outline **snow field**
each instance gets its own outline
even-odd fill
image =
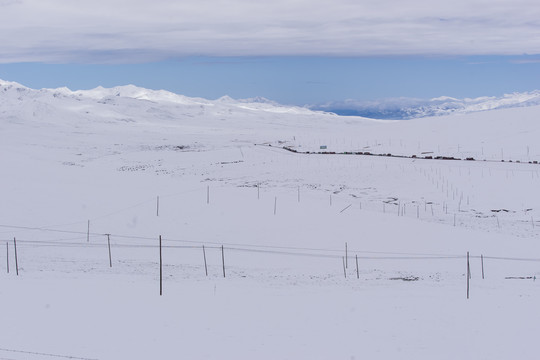
[[[11,272],[0,271],[0,300],[4,312],[0,334],[0,359],[72,358],[77,359],[349,359],[372,358],[427,359],[536,359],[537,305],[540,254],[539,165],[516,163],[516,159],[537,159],[536,108],[510,109],[452,117],[398,122],[382,122],[275,108],[271,105],[235,104],[229,99],[214,102],[142,92],[138,89],[94,90],[92,94],[9,88],[1,98],[0,167],[3,171],[0,219],[0,264],[4,264],[7,242]],[[361,156],[292,154],[281,146],[317,149],[321,143],[348,151],[365,143],[385,152],[408,155],[436,149],[449,156],[469,154],[499,160],[500,149],[515,161],[442,161]],[[163,296],[159,296],[159,234],[163,239]],[[470,299],[466,299],[466,252],[471,253]],[[17,238],[20,276],[15,276],[13,238]],[[112,268],[109,263],[106,233],[111,235]],[[226,274],[223,279],[221,245],[224,249]],[[204,268],[203,245],[207,253],[208,277]],[[345,243],[348,257],[344,276]],[[484,280],[480,256],[484,259]]]
[[[447,224],[370,208],[369,197],[353,198],[343,191],[335,194],[331,182],[321,189],[301,187],[298,203],[298,187],[287,182],[276,184],[281,175],[260,182],[250,178],[246,187],[221,181],[196,181],[175,177],[135,176],[117,170],[95,179],[84,168],[67,167],[55,192],[36,187],[19,194],[15,198],[43,205],[43,210],[32,206],[38,227],[79,232],[74,234],[3,227],[3,237],[18,236],[21,276],[2,274],[4,304],[17,310],[7,320],[3,337],[12,349],[99,359],[134,358],[218,358],[224,355],[245,358],[310,358],[314,359],[376,357],[428,358],[445,351],[443,358],[491,356],[505,356],[515,352],[502,341],[492,345],[493,338],[524,342],[520,350],[524,359],[532,353],[537,285],[534,280],[508,280],[504,278],[538,275],[537,262],[495,259],[489,257],[531,258],[531,249],[538,249],[536,238],[511,237],[494,229],[488,232]],[[411,161],[403,165],[387,159],[370,159],[363,168],[387,172],[385,164],[391,161],[391,185],[399,178],[426,179]],[[158,296],[157,234],[164,236],[164,297]],[[278,168],[299,168],[296,159],[278,151],[270,161]],[[465,300],[465,251],[471,251],[471,300]],[[211,247],[225,245],[227,277],[222,279],[220,251]],[[343,275],[342,258],[346,241],[350,255],[346,280]],[[148,191],[156,179],[160,188],[160,215],[156,217],[156,191]],[[105,233],[111,233],[113,268],[109,268]],[[335,174],[341,166],[324,158],[312,167],[330,166]],[[207,245],[209,277],[205,276],[201,244]],[[2,352],[8,358],[28,359],[31,354]],[[243,149],[247,160],[261,150],[257,147]],[[86,218],[91,218],[90,244],[86,243]],[[481,279],[480,253],[484,255],[486,279]],[[356,276],[353,255],[359,255],[359,280]],[[76,191],[92,184],[99,192]],[[415,180],[396,182],[414,188]],[[459,172],[452,168],[447,172],[459,180]],[[54,204],[55,212],[47,212],[47,204]],[[373,178],[387,178],[371,171]],[[495,179],[506,181],[504,172]],[[262,184],[258,197],[256,183]],[[276,196],[277,212],[273,213]]]

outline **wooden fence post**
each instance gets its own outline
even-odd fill
[[[467,268],[469,272],[469,279],[472,279],[471,264],[470,260],[469,262],[469,257],[467,257]]]
[[[469,258],[469,252],[467,252],[467,299],[469,299],[469,285],[470,275]]]
[[[355,255],[356,261],[356,267],[357,279],[359,279],[359,270],[358,261],[358,257],[359,256]]]
[[[159,239],[159,256],[160,274],[160,296],[162,296],[162,238],[160,234]]]
[[[222,255],[222,259],[223,275],[225,279],[226,276],[225,269],[224,254],[224,248],[222,244],[221,249]]]
[[[484,279],[484,266],[483,257],[483,253],[481,256],[481,261],[482,275],[482,279]]]
[[[205,270],[206,276],[208,276],[207,263],[205,251],[205,247],[204,245],[202,246],[203,252],[203,256],[204,260]]]
[[[111,253],[110,238],[110,234],[105,234],[107,235],[108,246],[109,260],[110,266],[112,269],[112,260]]]

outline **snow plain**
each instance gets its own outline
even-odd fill
[[[0,335],[0,359],[416,359],[536,359],[540,315],[538,308],[540,261],[539,165],[531,162],[540,160],[540,107],[517,108],[405,121],[382,121],[329,114],[264,102],[195,99],[131,86],[73,92],[67,89],[34,90],[0,80],[0,158],[2,191],[0,238],[11,269],[0,272],[0,303],[4,311]],[[283,145],[303,152],[318,151],[323,144],[332,152],[355,151],[398,155],[474,157],[476,161],[452,161],[376,156],[299,154],[283,150]],[[159,295],[159,235],[163,238],[163,296]],[[470,299],[466,298],[467,251],[471,255]],[[14,236],[17,240],[19,275],[15,275]],[[109,262],[106,234],[110,234],[112,267]],[[203,244],[208,267],[205,274]]]

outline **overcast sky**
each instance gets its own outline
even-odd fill
[[[104,74],[119,65],[133,64],[132,82],[126,73],[123,79],[141,86],[149,86],[137,72],[142,70],[159,74],[158,70],[149,65],[161,66],[165,63],[174,71],[182,74],[197,62],[204,62],[209,73],[228,80],[231,69],[221,63],[234,63],[239,88],[231,88],[229,92],[235,93],[252,78],[263,77],[252,63],[260,62],[261,71],[285,71],[293,82],[298,60],[304,58],[308,66],[316,65],[312,76],[305,68],[301,82],[320,82],[320,72],[328,71],[334,78],[346,75],[334,69],[345,59],[353,59],[359,67],[368,66],[371,71],[380,71],[382,79],[390,68],[403,68],[403,59],[441,69],[455,61],[454,65],[475,62],[479,71],[483,62],[529,65],[538,70],[540,47],[540,2],[531,0],[457,0],[449,1],[427,0],[280,0],[264,1],[242,0],[151,0],[98,0],[86,1],[48,0],[0,0],[0,65],[0,78],[17,81],[18,72],[35,72],[33,82],[45,82],[49,71],[57,71],[56,79],[62,82],[62,73],[56,65],[63,64],[67,73],[76,66],[94,70],[94,77],[85,80],[85,74],[64,76],[64,86],[77,83],[79,87],[92,87],[96,81],[105,82]],[[512,85],[500,90],[508,92],[530,89],[531,85],[523,77],[523,85]],[[248,93],[254,96],[277,92],[265,90],[262,84]],[[496,70],[503,84],[507,77],[505,67]],[[31,64],[56,64],[36,72]],[[244,74],[238,65],[243,59],[251,63]],[[406,91],[397,94],[388,86],[388,96],[407,95]],[[171,88],[170,79],[163,79],[163,88]],[[433,87],[433,96],[448,95],[435,92],[444,90]],[[371,62],[382,58],[380,67]],[[203,79],[208,86],[212,85],[211,79]],[[159,80],[150,85],[159,89]],[[269,68],[264,63],[272,62],[276,65]],[[183,88],[189,93],[185,77]],[[363,95],[353,91],[351,97]],[[355,67],[347,63],[349,72]]]

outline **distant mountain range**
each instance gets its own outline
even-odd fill
[[[257,97],[246,99],[233,99],[227,95],[215,100],[188,97],[163,90],[152,90],[130,85],[107,88],[99,87],[89,90],[81,90],[73,91],[67,88],[47,89],[34,90],[14,82],[0,80],[0,106],[8,98],[15,98],[21,100],[25,98],[42,99],[50,97],[81,100],[86,99],[110,103],[119,98],[140,100],[158,103],[191,106],[215,107],[248,111],[260,111],[279,114],[283,113],[309,115],[314,112],[323,112],[327,115],[356,116],[373,119],[392,120],[409,119],[456,114],[462,114],[490,110],[540,105],[540,89],[530,92],[506,94],[500,97],[484,97],[460,99],[449,97],[440,97],[431,99],[401,98],[394,98],[371,101],[350,100],[303,106],[283,105],[263,97]]]
[[[485,97],[458,99],[450,97],[441,97],[430,99],[402,98],[396,98],[373,101],[348,100],[309,106],[312,110],[324,111],[346,116],[359,116],[378,119],[409,119],[453,114],[458,113],[469,113],[473,112],[506,108],[521,107],[540,105],[540,90],[530,92],[506,94],[500,97]]]
[[[53,89],[42,88],[38,90],[29,88],[16,82],[5,81],[0,79],[0,116],[8,112],[32,111],[39,104],[48,104],[39,108],[42,110],[56,108],[73,108],[72,101],[83,102],[93,105],[98,104],[103,105],[107,104],[112,105],[134,101],[139,105],[152,106],[159,106],[162,111],[171,111],[171,116],[180,108],[188,112],[193,112],[197,114],[206,109],[211,109],[216,112],[230,113],[234,111],[249,112],[259,112],[279,114],[311,115],[320,112],[304,106],[282,105],[276,102],[260,97],[245,99],[234,99],[228,96],[224,96],[215,100],[210,100],[202,98],[189,97],[163,90],[155,90],[129,85],[106,88],[99,86],[93,89],[73,91],[65,87]],[[23,109],[15,105],[27,100],[31,100],[30,105]],[[325,116],[336,116],[333,114],[325,114]]]

